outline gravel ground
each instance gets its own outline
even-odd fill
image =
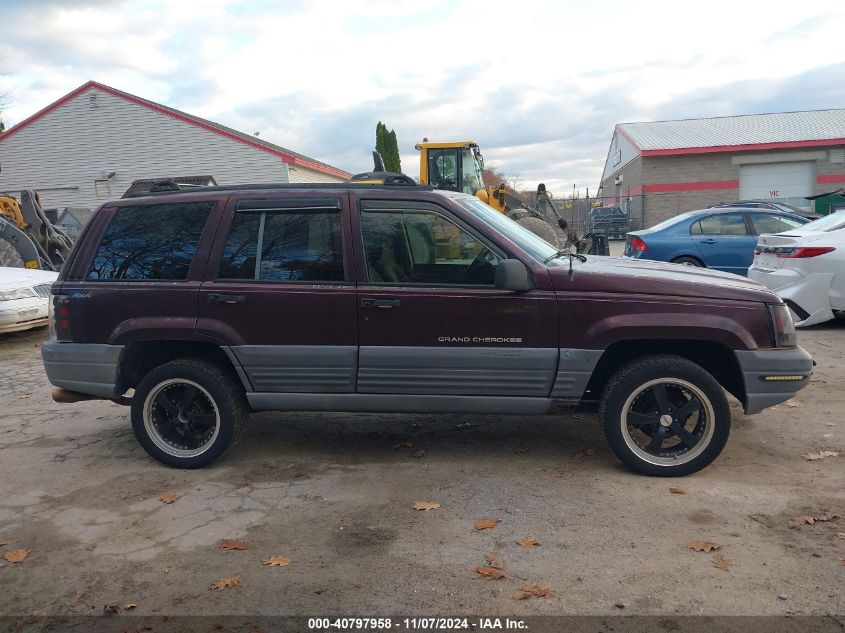
[[[157,615],[202,614],[514,614],[844,614],[845,517],[792,527],[792,517],[845,513],[845,322],[801,331],[800,341],[818,360],[816,377],[795,401],[747,418],[733,401],[734,430],[723,456],[700,474],[678,480],[644,478],[624,470],[606,448],[594,415],[566,413],[541,417],[329,414],[262,414],[253,416],[242,443],[211,468],[187,472],[168,469],[151,460],[133,439],[126,408],[103,401],[61,405],[52,402],[38,352],[45,330],[0,337],[0,541],[0,553],[31,549],[23,563],[0,562],[0,614],[101,614],[105,605],[137,604],[131,613]],[[490,581],[473,572],[491,553],[502,558],[506,578]],[[520,586],[537,583],[556,595],[515,601]],[[696,552],[687,546],[696,539],[720,543],[718,551]],[[224,551],[217,546],[221,538],[246,541],[246,550]],[[818,450],[840,451],[840,455],[810,462],[801,455]],[[215,580],[238,576],[240,584],[218,591],[210,589]],[[473,524],[486,518],[499,520],[494,528],[478,531]],[[288,566],[263,565],[273,555],[291,559]],[[437,510],[415,511],[416,501],[438,502]],[[534,537],[541,545],[527,550],[514,541]],[[181,496],[171,504],[161,502],[163,492]],[[720,554],[727,560],[727,571],[715,566]]]

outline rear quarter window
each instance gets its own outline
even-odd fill
[[[171,203],[120,207],[115,211],[99,245],[86,279],[97,281],[186,280],[203,230],[215,202]]]

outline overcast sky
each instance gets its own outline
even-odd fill
[[[700,2],[424,0],[214,0],[165,2],[153,0],[0,0],[0,21],[7,31],[0,57],[0,92],[7,93],[3,119],[9,127],[90,79],[242,130],[353,172],[369,170],[377,120],[396,130],[404,171],[417,176],[418,162],[414,144],[422,140],[477,140],[488,163],[530,187],[543,180],[555,193],[597,188],[614,125],[619,122],[845,107],[845,2],[839,0],[785,1],[709,0]]]

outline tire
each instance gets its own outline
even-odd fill
[[[142,447],[154,458],[164,464],[175,468],[190,469],[206,466],[222,456],[239,438],[243,431],[249,412],[241,387],[235,379],[215,364],[199,359],[179,359],[164,364],[150,371],[136,387],[131,406],[131,417],[133,430]],[[187,403],[189,414],[182,415]]]
[[[527,229],[547,242],[555,248],[559,248],[559,242],[557,233],[551,225],[539,218],[532,216],[525,216],[516,220],[517,223]]]
[[[694,267],[705,267],[703,262],[694,257],[688,256],[682,256],[671,260],[671,263]]]
[[[607,442],[616,456],[633,471],[652,476],[684,476],[697,472],[715,460],[723,449],[730,434],[731,414],[723,389],[710,373],[691,361],[673,355],[655,355],[626,364],[609,380],[602,394],[599,407],[599,415]]]
[[[24,267],[24,263],[23,259],[17,250],[7,241],[1,238],[0,239],[0,266],[5,267],[15,267],[22,268]]]

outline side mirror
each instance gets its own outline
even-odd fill
[[[527,291],[533,288],[533,281],[527,268],[521,261],[514,259],[506,259],[500,261],[496,267],[494,284],[497,289],[508,290],[519,292]]]

